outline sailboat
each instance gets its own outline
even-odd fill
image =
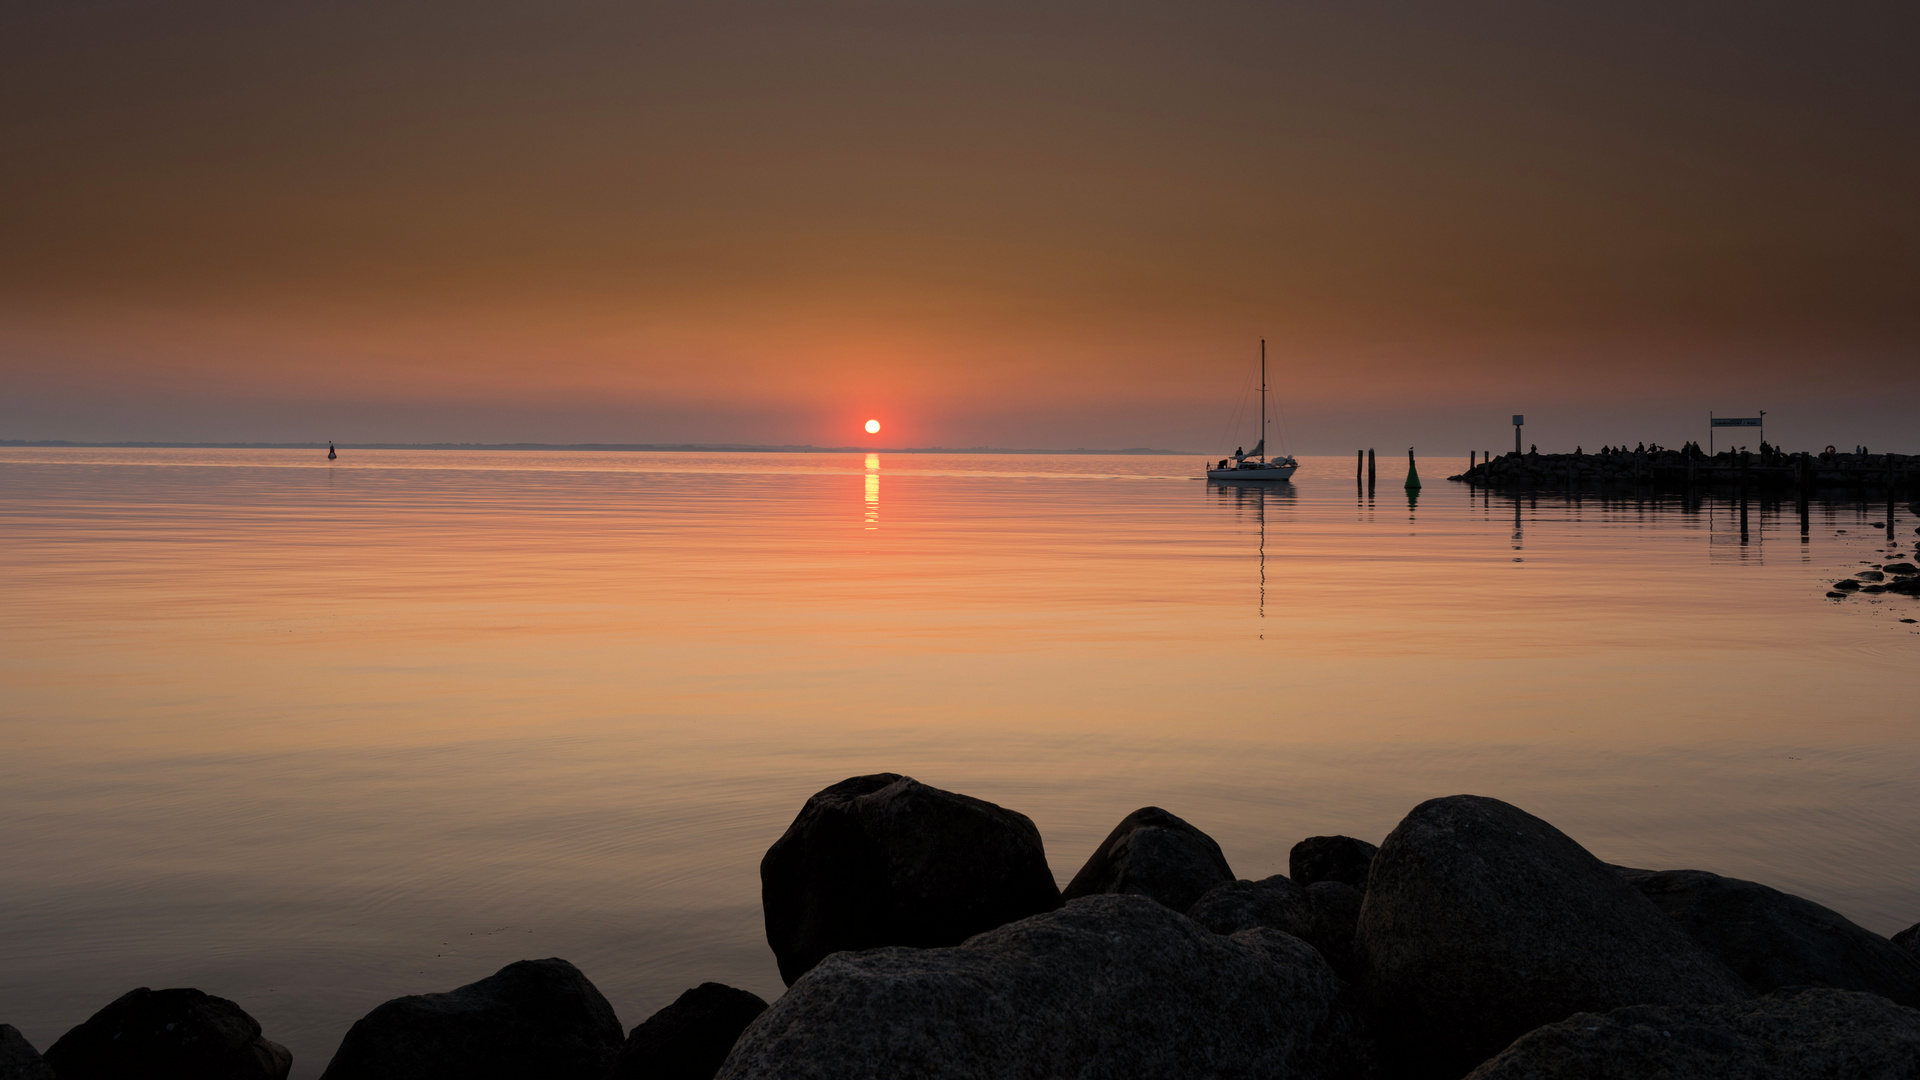
[[[1246,482],[1251,481],[1288,481],[1297,470],[1298,464],[1291,455],[1269,460],[1266,454],[1267,428],[1267,382],[1265,342],[1261,339],[1261,415],[1260,438],[1252,452],[1236,451],[1234,455],[1208,467],[1206,473],[1208,481]]]

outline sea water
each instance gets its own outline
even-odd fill
[[[1410,498],[1395,466],[1371,495],[1356,486],[1352,459],[1306,458],[1294,483],[1236,488],[1199,480],[1204,460],[1147,456],[349,451],[334,463],[315,451],[0,448],[0,1016],[41,1048],[133,986],[193,986],[237,1001],[295,1053],[294,1076],[317,1077],[351,1022],[389,997],[461,986],[516,959],[561,956],[583,968],[630,1027],[699,981],[724,981],[772,998],[782,989],[760,922],[757,862],[811,792],[851,775],[893,770],[1031,815],[1063,883],[1123,814],[1151,803],[1216,836],[1240,877],[1285,873],[1288,848],[1306,835],[1345,833],[1377,842],[1421,799],[1467,791],[1506,799],[1550,821],[1606,860],[1650,868],[1706,868],[1804,894],[1883,934],[1920,920],[1920,748],[1915,728],[1920,601],[1895,595],[1827,600],[1833,579],[1912,553],[1914,515],[1879,504],[1815,503],[1803,531],[1793,505],[1731,501],[1477,493],[1442,478],[1465,461],[1422,461],[1426,486]]]

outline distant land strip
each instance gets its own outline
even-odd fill
[[[667,452],[957,454],[1046,455],[1129,455],[1194,456],[1191,452],[1141,447],[1118,449],[1029,449],[986,447],[884,447],[729,444],[625,444],[603,443],[552,444],[538,443],[341,443],[331,444],[341,449],[542,451]],[[0,446],[98,448],[278,449],[325,449],[328,442],[273,443],[261,442],[174,442],[152,441],[84,442],[61,440],[26,440],[0,439]]]

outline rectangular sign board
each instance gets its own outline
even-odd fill
[[[1512,418],[1513,425],[1517,427],[1524,425],[1524,416],[1516,413]]]
[[[1761,418],[1711,418],[1710,427],[1763,427]]]

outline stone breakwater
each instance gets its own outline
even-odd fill
[[[1920,568],[1910,562],[1868,563],[1868,569],[1859,571],[1850,577],[1836,581],[1826,595],[1832,599],[1845,599],[1851,596],[1890,593],[1920,597]]]
[[[1499,800],[1462,794],[1420,803],[1378,845],[1349,836],[1306,837],[1292,848],[1287,875],[1238,880],[1217,843],[1196,826],[1157,806],[1128,814],[1059,891],[1032,821],[1020,813],[891,773],[845,779],[810,798],[761,863],[766,935],[789,988],[775,1003],[715,982],[695,987],[627,1033],[587,976],[560,958],[519,961],[469,986],[389,1000],[351,1026],[325,1071],[325,1080],[548,1078],[552,1080],[837,1078],[1300,1078],[1304,1080],[1543,1080],[1920,1078],[1920,925],[1886,939],[1815,903],[1762,885],[1698,870],[1650,870],[1606,864],[1546,822]],[[39,1054],[12,1028],[0,1024],[0,1080],[85,1080],[144,1077],[285,1080],[292,1060],[238,1004],[191,989],[139,989],[117,999]]]
[[[1478,487],[1523,490],[1632,487],[1670,491],[1704,488],[1811,494],[1822,491],[1873,492],[1888,494],[1920,494],[1920,455],[1851,453],[1722,452],[1710,456],[1691,446],[1684,450],[1661,449],[1610,450],[1589,454],[1510,453],[1478,463],[1449,479]]]

